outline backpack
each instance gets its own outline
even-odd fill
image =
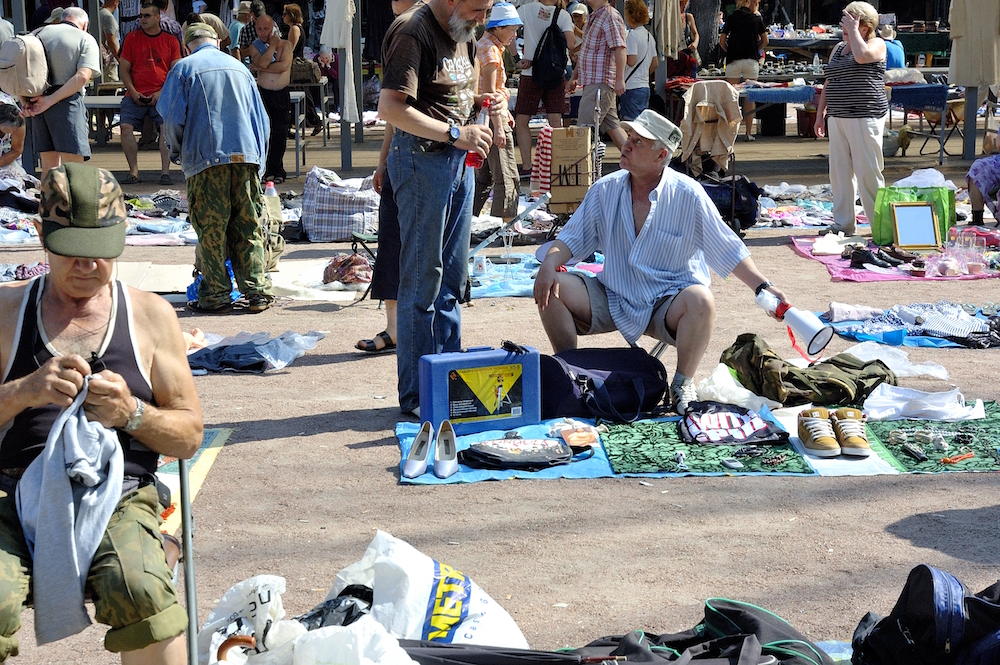
[[[865,615],[854,634],[852,664],[857,665],[990,665],[1000,661],[1000,582],[977,594],[972,595],[958,579],[946,572],[921,564],[912,569],[901,594],[889,616],[883,618],[871,612]]]
[[[735,370],[739,382],[754,393],[790,406],[803,404],[861,406],[870,393],[881,383],[897,385],[896,375],[880,359],[865,362],[850,354],[842,353],[804,368],[795,367],[779,357],[760,336],[745,332],[737,337],[736,342],[722,353],[719,361]]]
[[[640,415],[653,412],[662,400],[667,389],[667,373],[662,363],[640,347],[601,349],[594,348],[567,350],[552,356],[540,355],[541,403],[541,418],[546,419],[561,417],[592,417],[620,423],[634,422]]]
[[[43,27],[33,32],[18,35],[0,45],[0,90],[16,97],[36,97],[43,94],[50,86],[51,72],[45,48],[38,36]]]
[[[561,9],[557,6],[554,11],[551,23],[544,31],[536,47],[532,60],[532,81],[541,89],[548,90],[556,87],[564,80],[568,61],[567,43],[564,35],[557,25],[557,20]]]

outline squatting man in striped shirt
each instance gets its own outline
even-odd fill
[[[620,123],[629,136],[621,152],[620,170],[596,181],[545,257],[534,284],[534,295],[544,329],[555,352],[576,348],[579,334],[596,334],[618,330],[630,344],[645,334],[677,347],[678,362],[670,390],[671,406],[682,415],[696,396],[693,378],[710,340],[716,314],[709,270],[725,278],[730,273],[758,293],[766,289],[784,303],[788,300],[757,268],[742,240],[725,224],[711,199],[696,181],[667,167],[682,138],[679,128],[652,110],[644,110],[634,121]],[[604,270],[596,276],[557,272],[573,258],[582,259],[599,250],[605,255]]]

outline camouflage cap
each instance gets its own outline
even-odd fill
[[[110,171],[87,164],[69,162],[50,170],[41,185],[40,215],[42,219],[42,237],[45,248],[60,256],[105,259],[117,258],[123,252],[127,227],[127,212],[121,187]]]

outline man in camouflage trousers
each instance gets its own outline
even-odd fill
[[[231,282],[224,262],[229,258],[240,291],[248,301],[247,312],[262,312],[271,306],[273,298],[265,264],[261,177],[265,161],[270,125],[256,84],[248,69],[235,59],[219,50],[217,35],[206,23],[192,23],[184,31],[185,47],[189,55],[181,59],[169,72],[157,105],[171,159],[180,164],[186,179],[190,221],[198,235],[200,269],[203,276],[196,301],[188,302],[188,308],[196,313],[227,314],[232,311]]]
[[[116,258],[124,250],[127,214],[121,189],[111,173],[91,165],[71,162],[52,168],[41,185],[41,222],[35,222],[50,264],[49,274],[0,290],[0,316],[10,324],[0,327],[0,364],[7,368],[0,385],[0,421],[10,425],[0,437],[0,663],[18,654],[20,618],[30,594],[34,604],[36,642],[43,644],[80,632],[90,624],[84,604],[83,589],[92,595],[97,621],[109,625],[104,647],[121,655],[122,664],[186,663],[187,612],[179,605],[160,530],[162,507],[154,478],[160,454],[189,459],[200,446],[203,435],[202,414],[178,320],[171,305],[155,294],[136,290],[113,278]],[[65,428],[57,426],[66,415],[99,431],[117,461],[93,460],[103,518],[97,520],[92,506],[97,497],[73,500],[84,484],[72,488],[51,471],[47,437],[60,434],[66,451],[72,449]],[[54,498],[60,509],[75,505],[73,522],[47,511],[42,521],[43,496]],[[38,506],[37,519],[32,520],[31,506]]]

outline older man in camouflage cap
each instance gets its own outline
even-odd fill
[[[186,347],[174,309],[159,296],[134,289],[112,278],[114,263],[125,245],[126,211],[120,186],[109,171],[85,164],[66,163],[52,169],[42,183],[41,222],[37,224],[50,265],[50,273],[0,291],[0,317],[9,324],[0,328],[0,366],[8,368],[0,384],[0,421],[10,425],[0,440],[0,662],[19,653],[16,633],[31,584],[33,565],[15,503],[14,489],[23,472],[43,450],[49,432],[59,413],[72,404],[89,376],[84,408],[87,418],[116,433],[124,456],[123,492],[95,554],[84,583],[94,599],[98,621],[112,626],[105,638],[106,649],[121,653],[123,663],[182,663],[187,659],[183,633],[188,621],[171,582],[172,574],[165,561],[159,528],[161,511],[154,476],[160,454],[189,459],[201,444],[203,429],[200,405],[186,357]],[[44,619],[36,598],[36,625]]]
[[[746,246],[721,218],[719,212],[700,184],[668,167],[672,155],[681,141],[681,131],[664,117],[647,108],[633,121],[620,123],[629,135],[622,149],[621,170],[600,179],[588,191],[582,203],[547,252],[533,288],[544,330],[556,352],[576,348],[578,334],[593,334],[618,330],[630,344],[645,334],[677,347],[678,362],[669,397],[675,410],[681,415],[696,397],[693,377],[710,341],[715,316],[709,269],[724,277],[731,273],[757,293],[767,289],[783,301],[785,296],[766,279],[756,267]],[[605,254],[604,270],[596,278],[556,271],[573,257],[585,258],[598,249]]]

